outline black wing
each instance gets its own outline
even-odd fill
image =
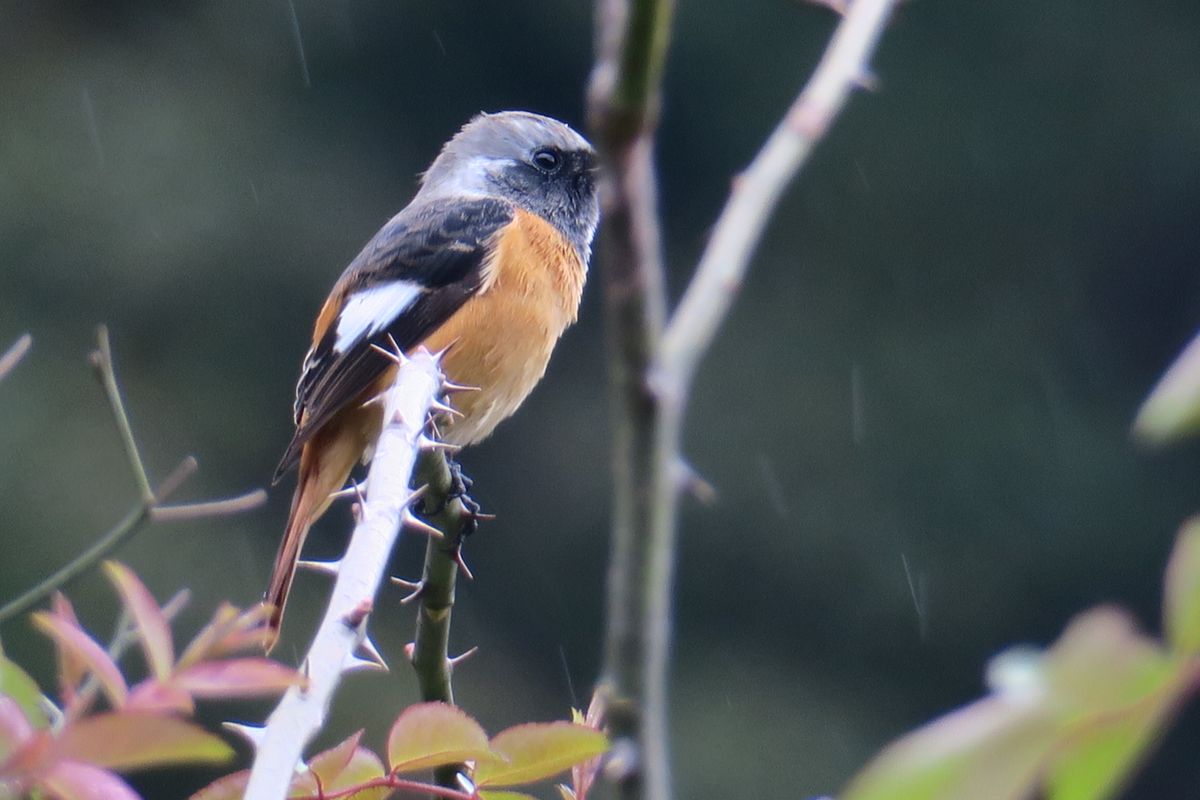
[[[390,348],[389,334],[405,352],[420,343],[464,304],[480,287],[490,246],[499,231],[512,221],[514,212],[510,203],[495,199],[446,199],[406,208],[381,229],[343,273],[332,294],[340,299],[340,312],[355,293],[390,283],[407,282],[420,289],[416,299],[391,320],[379,320],[379,327],[336,349],[339,318],[335,316],[307,355],[298,387],[295,407],[296,431],[273,477],[274,482],[297,463],[303,445],[311,435],[350,403],[359,400],[360,396],[392,363],[370,345]]]

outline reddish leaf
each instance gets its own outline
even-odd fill
[[[151,593],[130,569],[119,562],[107,561],[104,565],[105,572],[113,584],[134,621],[148,665],[153,676],[165,680],[170,674],[174,665],[173,641],[168,621]]]
[[[359,746],[352,755],[350,761],[338,776],[326,787],[328,790],[341,791],[384,776],[386,771],[380,758],[374,752]],[[371,800],[388,797],[393,791],[384,787],[359,791],[349,797],[355,800]]]
[[[3,765],[10,755],[17,750],[32,737],[34,729],[18,704],[10,697],[0,696],[0,765]]]
[[[65,707],[72,705],[77,691],[87,672],[87,664],[71,651],[63,648],[56,648],[56,653],[58,668],[58,678],[61,701]],[[52,610],[55,615],[71,623],[76,627],[81,626],[70,602],[62,592],[56,591],[52,597]]]
[[[304,681],[298,672],[268,659],[256,657],[204,662],[194,665],[174,675],[171,680],[172,684],[198,697],[213,698],[227,698],[255,696],[278,693]]]
[[[372,751],[356,745],[362,732],[360,731],[335,747],[317,755],[309,763],[310,771],[300,775],[293,781],[290,797],[319,797],[321,792],[328,794],[348,790],[384,776],[386,772],[381,760]],[[345,800],[382,800],[394,791],[387,787],[372,787],[346,796]]]
[[[250,775],[250,770],[243,770],[220,778],[192,795],[188,800],[243,800]]]
[[[209,623],[197,633],[179,658],[176,666],[180,669],[212,657],[211,650],[218,641],[232,630],[238,616],[238,609],[227,602],[223,602],[214,613]]]
[[[318,776],[323,785],[327,785],[343,771],[349,763],[354,754],[363,733],[361,729],[337,745],[313,756],[308,762],[309,771],[314,775]]]
[[[42,773],[52,761],[54,740],[48,730],[35,730],[19,749],[0,765],[6,778],[20,780],[30,778]]]
[[[496,757],[489,748],[486,734],[477,722],[460,709],[441,702],[429,702],[410,706],[395,721],[390,732],[387,747],[387,756],[393,772],[408,772],[470,760],[491,760]]]
[[[125,707],[126,711],[139,711],[162,714],[180,713],[187,716],[194,712],[195,706],[191,695],[184,689],[169,683],[165,683],[151,678],[138,684],[131,689]]]
[[[41,787],[58,800],[142,800],[122,779],[110,772],[87,764],[68,761],[63,761],[54,765],[51,771],[39,781]]]
[[[191,763],[221,763],[231,758],[235,752],[224,741],[193,724],[176,718],[140,712],[112,712],[84,718],[69,725],[59,736],[58,749],[61,757],[83,761],[107,768],[125,770],[168,764]]]
[[[82,661],[95,676],[114,707],[119,708],[124,704],[128,690],[124,680],[116,665],[103,648],[80,627],[65,618],[46,612],[35,612],[31,617],[33,624],[42,632],[51,638],[60,649],[66,649]]]
[[[510,786],[528,783],[551,777],[575,765],[603,754],[608,748],[607,738],[597,730],[581,725],[565,722],[523,724],[507,729],[493,737],[490,744],[492,750],[508,760],[481,763],[476,770],[475,781],[477,786]]]

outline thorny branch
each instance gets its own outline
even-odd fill
[[[766,224],[783,191],[838,114],[853,87],[862,82],[871,53],[897,0],[853,0],[816,71],[731,193],[682,303],[664,327],[665,307],[652,143],[672,8],[668,0],[597,0],[597,60],[589,90],[590,121],[601,151],[606,222],[599,252],[604,278],[615,417],[615,503],[604,670],[600,685],[615,753],[606,770],[625,798],[671,798],[667,716],[667,682],[683,417],[693,375],[731,305]]]
[[[258,743],[245,800],[284,800],[305,746],[323,726],[333,694],[345,672],[362,667],[384,668],[366,634],[366,626],[396,538],[402,523],[412,515],[408,507],[416,493],[408,487],[420,450],[430,444],[423,434],[426,417],[442,386],[442,377],[436,357],[421,349],[409,358],[395,354],[401,365],[394,383],[384,396],[384,426],[378,440],[359,509],[358,521],[343,559],[336,565],[337,577],[326,612],[302,666],[308,684],[289,689],[268,720],[265,729],[245,732]],[[355,655],[356,650],[367,652],[368,659]]]
[[[152,488],[126,412],[115,373],[107,328],[102,325],[97,330],[97,348],[90,356],[90,361],[107,396],[112,414],[139,491],[140,502],[81,554],[21,595],[0,607],[0,621],[11,618],[31,608],[76,577],[94,566],[149,522],[212,517],[238,513],[254,508],[265,502],[266,494],[261,489],[233,498],[185,505],[165,506],[161,504],[196,470],[196,460],[188,455],[159,487],[157,491]],[[14,351],[18,351],[19,342],[0,361],[0,378],[4,369],[12,366],[6,361]]]

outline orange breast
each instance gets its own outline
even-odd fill
[[[585,275],[583,266],[574,249],[552,225],[533,214],[518,211],[514,222],[502,231],[493,258],[485,269],[484,287],[424,342],[433,351],[451,346],[444,363],[447,376],[454,382],[479,387],[479,391],[458,394],[453,403],[465,416],[451,422],[441,430],[446,441],[464,446],[487,437],[499,422],[514,413],[543,375],[557,339],[576,318]]]

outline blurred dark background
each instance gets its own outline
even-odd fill
[[[1119,602],[1156,632],[1162,568],[1178,523],[1200,507],[1197,447],[1148,454],[1130,443],[1128,427],[1139,402],[1200,320],[1200,6],[1191,0],[970,3],[916,0],[903,8],[874,63],[881,91],[857,97],[777,212],[741,298],[698,381],[687,428],[690,460],[720,491],[715,506],[685,508],[677,608],[673,725],[680,797],[805,796],[833,791],[888,739],[981,692],[985,660],[1011,642],[1049,643],[1072,615],[1096,603]],[[0,387],[0,597],[10,597],[73,555],[131,506],[136,496],[103,400],[85,362],[97,322],[109,323],[130,414],[156,478],[193,452],[202,468],[179,499],[228,495],[265,484],[288,437],[293,386],[311,322],[328,287],[365,240],[407,200],[438,145],[479,109],[529,108],[579,124],[592,43],[589,5],[532,0],[486,3],[355,0],[4,2],[0,2],[0,345],[31,330],[35,349]],[[482,652],[457,674],[458,701],[491,727],[560,716],[586,700],[598,666],[609,517],[609,447],[598,285],[595,281],[543,384],[516,418],[463,458],[482,502],[497,515],[468,549],[478,580],[461,587],[452,640]],[[659,150],[672,291],[681,291],[727,189],[815,64],[835,21],[831,12],[789,0],[681,3],[672,48]],[[238,518],[148,529],[120,553],[162,598],[187,585],[195,599],[178,626],[188,636],[221,598],[248,605],[261,595],[292,488],[273,489],[269,507]],[[388,589],[373,631],[394,672],[350,678],[339,696],[329,736],[366,726],[375,745],[416,689],[401,657],[414,617]],[[1200,797],[1197,714],[1186,715],[1127,795],[1140,798]],[[280,655],[295,660],[318,616],[325,578],[302,575]],[[86,624],[106,636],[115,612],[109,589],[94,574],[69,587]],[[20,620],[3,625],[4,647],[50,683],[49,648]],[[150,798],[182,797],[214,773],[144,775],[137,784]],[[311,539],[312,554],[337,554],[349,524],[346,509],[332,511]],[[207,720],[261,718],[263,705],[209,707]],[[420,541],[397,552],[396,571],[418,572]]]

